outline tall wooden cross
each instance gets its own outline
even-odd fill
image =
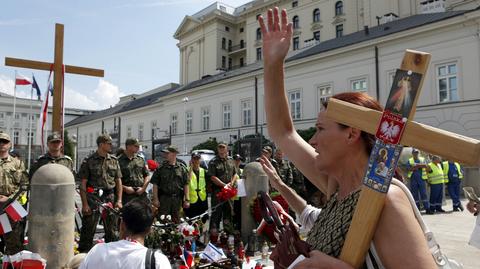
[[[480,165],[480,141],[435,128],[412,121],[421,86],[423,82],[430,58],[430,54],[407,50],[396,76],[387,102],[386,109],[393,111],[399,118],[388,111],[384,113],[335,99],[330,100],[327,109],[327,116],[337,122],[360,129],[376,136],[377,140],[369,160],[369,167],[364,179],[364,183],[340,257],[344,261],[356,268],[360,268],[363,263],[383,208],[390,181],[386,175],[393,173],[397,161],[392,156],[399,156],[402,145],[408,145],[445,158],[467,164],[476,166]],[[387,162],[391,165],[390,169],[384,169]],[[397,123],[400,128],[395,130]],[[395,135],[397,140],[392,140]]]
[[[104,70],[66,65],[65,66],[65,70],[63,71],[64,64],[63,63],[63,54],[64,32],[64,24],[55,24],[55,43],[54,62],[52,63],[28,60],[6,57],[5,60],[5,65],[9,66],[50,71],[53,65],[54,79],[53,108],[52,119],[52,131],[62,132],[63,126],[62,127],[63,119],[63,104],[64,94],[63,90],[64,78],[63,73],[68,73],[92,76],[100,77],[104,77]]]

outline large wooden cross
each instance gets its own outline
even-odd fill
[[[425,53],[407,50],[399,70],[418,73],[421,77],[411,103],[412,108],[402,116],[408,119],[403,133],[398,144],[411,146],[436,155],[465,164],[476,166],[480,165],[480,141],[418,123],[412,121],[415,111],[415,105],[418,99],[420,89],[427,70],[430,55]],[[358,202],[340,257],[344,261],[357,268],[361,267],[363,263],[371,242],[385,202],[386,193],[376,187],[380,185],[383,189],[382,184],[368,184],[364,181]],[[371,134],[376,134],[381,122],[384,118],[381,112],[331,98],[327,108],[327,116],[337,122],[360,129]],[[386,104],[395,109],[398,104],[392,105],[390,98]],[[393,86],[390,97],[395,94]],[[389,180],[386,184],[390,184]]]
[[[101,77],[105,76],[103,70],[66,65],[65,66],[65,71],[62,70],[64,66],[63,61],[64,26],[63,24],[57,24],[55,26],[55,43],[54,62],[52,63],[28,60],[6,57],[5,60],[5,65],[9,66],[50,71],[53,65],[54,79],[53,108],[52,119],[52,131],[63,132],[63,108],[62,110],[64,96],[63,87],[64,79],[63,72],[68,73],[92,76]]]

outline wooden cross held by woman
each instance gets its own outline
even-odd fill
[[[412,121],[415,111],[415,107],[430,59],[430,54],[411,50],[407,50],[399,70],[398,69],[383,113],[334,99],[330,100],[327,109],[327,116],[335,121],[376,135],[377,140],[371,153],[368,166],[359,200],[341,253],[340,259],[350,264],[356,268],[360,268],[363,263],[371,242],[385,202],[385,198],[403,145],[412,146],[448,159],[471,165],[480,165],[480,141],[420,124]]]

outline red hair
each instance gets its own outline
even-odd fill
[[[383,108],[377,100],[365,93],[361,92],[347,92],[343,93],[340,93],[330,97],[333,98],[361,106],[375,110],[379,111],[383,111]],[[367,154],[370,154],[376,139],[374,135],[362,131],[361,136],[366,143],[366,148]],[[327,108],[327,102],[322,103],[323,107]],[[344,128],[350,127],[343,124],[338,124]]]

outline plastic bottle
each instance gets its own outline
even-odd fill
[[[269,249],[269,247],[266,241],[265,240],[262,247],[261,254],[262,260],[266,263],[268,262],[269,254],[268,255]]]

